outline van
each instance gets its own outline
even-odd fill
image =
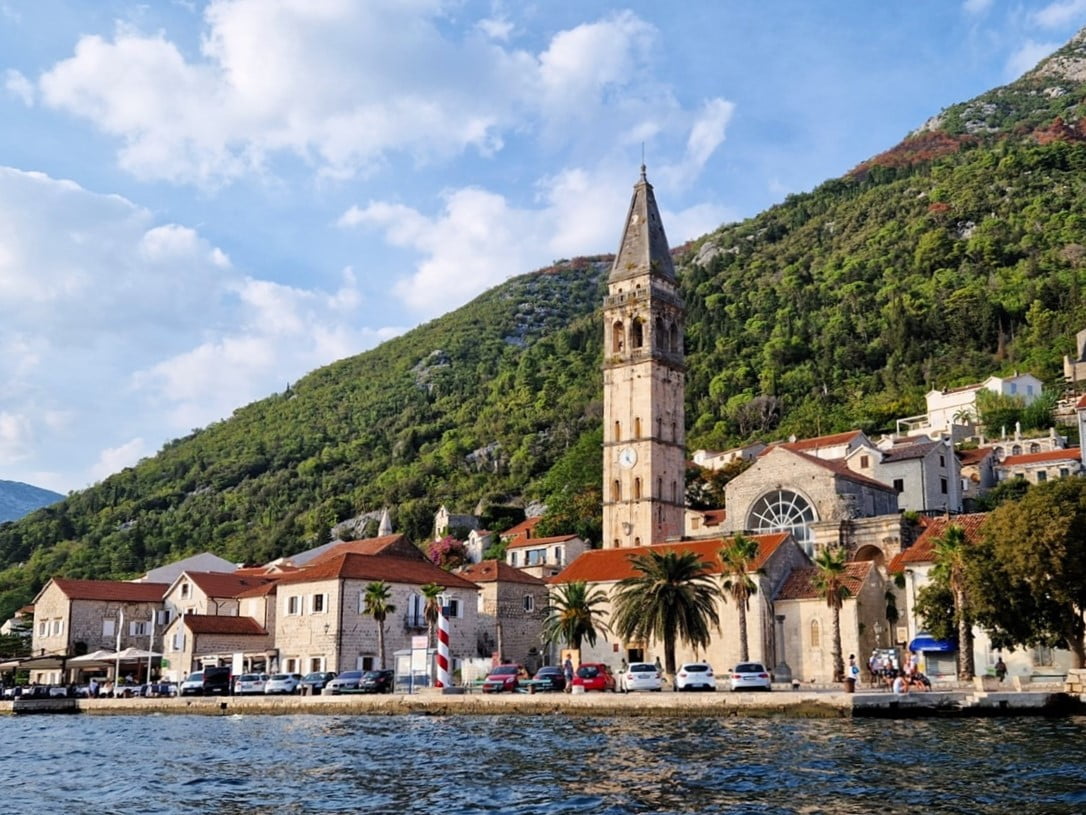
[[[230,668],[225,666],[219,667],[211,667],[205,666],[203,670],[202,687],[202,694],[207,695],[216,694],[229,695],[232,690],[231,684],[232,677]]]

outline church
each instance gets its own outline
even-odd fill
[[[898,492],[888,485],[831,460],[830,453],[849,440],[832,437],[771,446],[760,452],[753,466],[728,486],[728,509],[701,527],[703,535],[690,535],[685,496],[686,443],[685,434],[684,304],[654,192],[642,165],[609,278],[603,306],[604,340],[603,369],[603,491],[601,548],[585,552],[549,581],[552,585],[582,580],[610,595],[618,581],[633,575],[630,557],[647,548],[696,552],[718,579],[724,569],[718,554],[734,533],[744,532],[759,542],[754,565],[758,587],[746,615],[750,658],[775,670],[777,681],[832,681],[832,612],[814,591],[812,555],[820,546],[844,544],[851,557],[846,578],[851,594],[840,614],[844,657],[893,643],[897,633],[878,623],[886,617],[887,565],[909,539],[898,505]],[[678,662],[706,659],[720,675],[740,661],[737,608],[722,597],[717,604],[722,627],[705,653],[695,653],[680,643],[675,654]],[[606,630],[593,646],[583,646],[581,659],[606,662],[617,669],[620,663],[664,657],[660,643],[622,641]]]

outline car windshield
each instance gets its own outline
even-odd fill
[[[688,664],[683,666],[683,670],[689,673],[702,672],[706,672],[708,669],[708,665],[704,664]]]
[[[203,672],[196,672],[191,674],[187,677],[187,681],[201,681],[203,677]]]
[[[745,663],[738,665],[735,669],[735,673],[762,673],[765,669],[761,664],[755,663]]]
[[[656,673],[656,669],[654,665],[650,664],[634,664],[630,666],[629,671],[637,673],[646,672]]]
[[[292,675],[286,674],[276,674],[271,677],[271,681],[281,681],[290,679]]]
[[[583,666],[579,668],[577,673],[580,678],[591,678],[596,677],[599,673],[597,666],[592,665],[590,666]]]
[[[382,677],[383,671],[376,670],[366,671],[362,678],[369,679],[376,679]]]
[[[260,679],[259,675],[253,674],[245,674],[240,676],[238,681],[246,682],[255,681],[259,681]]]
[[[314,672],[306,675],[304,679],[306,681],[310,681],[319,680],[323,678],[323,674],[318,672]]]
[[[517,666],[511,665],[496,666],[490,673],[494,675],[514,675],[518,673],[518,669]]]
[[[363,672],[345,672],[339,675],[339,679],[346,680],[350,680],[357,679],[361,678]]]

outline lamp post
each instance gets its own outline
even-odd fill
[[[881,649],[881,640],[882,626],[881,622],[877,621],[874,624],[874,629],[876,636],[876,647]]]

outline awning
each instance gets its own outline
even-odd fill
[[[915,638],[909,643],[908,648],[910,651],[921,652],[956,652],[958,649],[956,641],[948,640],[941,640],[925,635],[920,635]]]

